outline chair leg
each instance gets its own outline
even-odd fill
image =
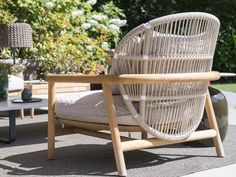
[[[141,139],[147,139],[148,137],[148,136],[147,132],[141,132]]]
[[[55,118],[54,114],[55,96],[55,83],[53,82],[49,82],[48,93],[49,94],[48,99],[48,159],[54,159],[55,155]]]
[[[110,126],[111,134],[112,138],[112,142],[115,156],[116,162],[118,173],[119,176],[127,176],[126,166],[125,163],[123,151],[121,145],[120,135],[119,132],[118,127],[114,126]]]
[[[225,155],[221,139],[217,123],[213,107],[210,96],[209,91],[208,92],[206,98],[206,103],[205,107],[207,115],[210,128],[215,129],[217,132],[217,136],[213,138],[214,145],[216,150],[217,156],[222,157],[226,156]]]
[[[30,108],[30,115],[32,119],[34,116],[34,108]]]
[[[23,119],[24,117],[24,109],[20,109],[20,118]]]
[[[103,84],[104,98],[106,110],[108,115],[109,125],[111,133],[112,141],[115,157],[118,173],[119,176],[127,176],[126,166],[125,163],[123,151],[122,149],[120,135],[117,122],[115,108],[113,102],[111,89],[111,85],[107,84]]]

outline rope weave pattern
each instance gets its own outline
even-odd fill
[[[195,12],[197,13],[182,13],[163,17],[155,19],[137,27],[125,36],[115,50],[116,59],[114,60],[115,68],[119,73],[128,74],[180,73],[209,72],[211,70],[214,52],[220,24],[217,18],[209,14]],[[152,135],[158,138],[168,140],[178,140],[188,137],[198,126],[202,117],[208,85],[208,82],[202,82],[193,82],[149,84],[128,84],[120,85],[121,94],[126,98],[125,102],[133,117],[139,125]]]
[[[12,23],[14,24],[0,25],[0,38],[1,42],[0,43],[0,47],[9,47],[13,48],[24,47],[31,47],[33,46],[32,39],[32,30],[30,25],[25,23]]]

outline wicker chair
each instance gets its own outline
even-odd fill
[[[208,85],[209,81],[219,79],[219,73],[211,71],[213,56],[220,24],[217,18],[209,14],[195,12],[197,13],[183,13],[166,16],[152,20],[145,24],[140,25],[126,35],[121,41],[117,47],[114,54],[112,68],[114,75],[95,76],[79,75],[48,75],[47,79],[49,83],[48,144],[48,159],[54,159],[55,139],[55,120],[72,127],[57,129],[57,134],[70,133],[79,133],[112,140],[118,173],[121,176],[127,176],[123,152],[128,151],[202,139],[213,138],[216,151],[218,156],[224,157],[224,152],[208,90]],[[101,83],[103,86],[103,91],[92,91],[62,98],[56,100],[55,87],[55,82],[78,82]],[[205,106],[211,129],[200,131],[195,131],[199,124],[203,114],[204,106]],[[137,132],[142,132],[142,139],[132,139],[128,137],[120,136],[120,131]],[[112,85],[118,84],[121,95],[112,95]],[[110,130],[111,134],[99,132],[101,130]],[[148,139],[148,133],[152,137]]]

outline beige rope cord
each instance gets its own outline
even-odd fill
[[[137,27],[126,35],[115,50],[113,64],[115,65],[114,69],[119,73],[124,74],[157,74],[180,73],[190,73],[207,72],[211,71],[214,52],[220,24],[219,20],[214,16],[206,13],[195,12],[191,13],[183,13],[161,17],[150,21]],[[137,123],[150,134],[158,138],[168,140],[179,140],[188,137],[198,126],[202,117],[208,85],[207,81],[194,81],[190,82],[155,83],[151,84],[119,84],[120,91],[132,116]]]

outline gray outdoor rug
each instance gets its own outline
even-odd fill
[[[111,144],[109,141],[81,135],[73,135],[61,136],[57,138],[56,160],[48,161],[46,157],[47,150],[46,130],[47,126],[45,121],[41,123],[38,123],[22,125],[17,125],[17,140],[11,144],[0,143],[0,176],[20,176],[24,175],[31,176],[91,176],[113,176],[117,174],[113,152]],[[205,170],[227,165],[236,163],[236,126],[230,126],[228,132],[227,136],[224,142],[224,146],[226,157],[224,158],[219,158],[215,156],[215,149],[211,147],[189,147],[182,144],[130,152],[125,153],[126,163],[129,177],[173,177],[186,175],[191,173]],[[0,135],[4,128],[0,126]]]

